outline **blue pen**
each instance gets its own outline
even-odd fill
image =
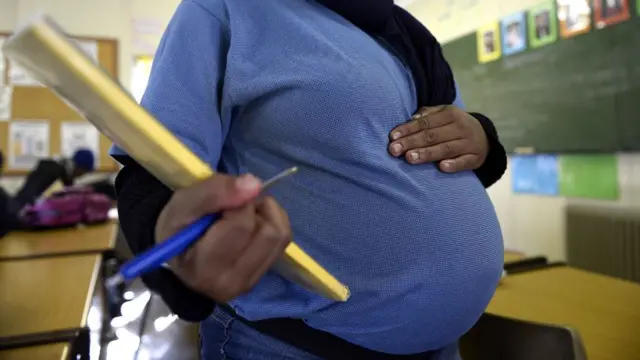
[[[122,266],[117,274],[107,279],[106,284],[109,287],[113,287],[125,282],[133,280],[148,272],[157,269],[171,259],[183,253],[186,249],[200,238],[207,230],[211,226],[218,220],[220,214],[211,214],[203,217],[184,229],[180,231],[165,241],[142,253]],[[292,167],[276,175],[263,183],[261,194],[263,194],[268,188],[284,178],[297,172],[297,167]]]

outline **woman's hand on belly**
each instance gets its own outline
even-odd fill
[[[173,259],[169,263],[171,269],[184,284],[218,302],[225,303],[251,290],[271,266],[282,254],[292,238],[291,230],[287,213],[270,197],[257,201],[262,186],[259,180],[249,175],[236,178],[220,174],[216,175],[193,186],[176,191],[159,216],[155,231],[156,241],[162,241],[176,233],[181,229],[208,214],[220,213],[220,217],[198,242],[181,255]]]
[[[464,111],[450,105],[441,105],[443,106],[421,108],[413,117],[411,121],[405,123],[393,129],[390,134],[389,152],[395,157],[404,156],[409,163],[418,164],[440,162],[440,169],[448,173],[466,170],[475,170],[483,164],[489,152],[489,144],[486,134],[479,121]]]

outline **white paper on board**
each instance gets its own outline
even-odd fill
[[[44,120],[22,120],[18,121],[13,121],[9,123],[9,168],[16,169],[28,170],[34,167],[40,159],[46,158],[50,156],[49,147],[50,126],[48,121]]]
[[[11,119],[12,109],[12,105],[13,89],[9,86],[0,86],[0,122],[4,122]]]
[[[5,41],[5,37],[0,36],[0,88],[1,90],[4,86],[5,80],[5,66],[6,60],[3,53],[2,48],[3,45]]]
[[[79,47],[93,62],[97,64],[99,63],[98,56],[98,45],[97,41],[93,40],[87,40],[73,39]]]
[[[96,127],[89,123],[76,121],[67,121],[61,123],[61,147],[60,152],[63,157],[71,157],[79,148],[91,150],[93,152],[96,163],[96,167],[99,166],[100,153],[99,140],[99,133]]]
[[[14,62],[9,62],[9,78],[11,86],[30,87],[45,87],[40,82],[31,77],[29,73],[17,64]]]

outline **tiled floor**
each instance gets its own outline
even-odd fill
[[[99,336],[101,325],[100,302],[97,296],[89,315],[89,325],[92,330],[91,359],[104,360],[198,360],[198,340],[197,325],[185,323],[172,314],[167,307],[158,296],[154,296],[139,282],[131,284],[125,293],[126,302],[121,306],[121,316],[114,318],[111,322],[112,330],[102,346],[99,341]]]

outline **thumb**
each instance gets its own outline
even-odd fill
[[[195,217],[240,207],[255,199],[259,194],[263,183],[257,178],[251,174],[247,174],[237,177],[220,174],[216,174],[211,177],[199,183],[179,191],[173,196],[181,198],[176,202],[181,203],[185,212],[191,213]]]
[[[474,170],[479,167],[478,162],[479,159],[477,155],[470,154],[466,154],[455,158],[441,161],[439,165],[441,171],[448,173],[453,173],[462,171],[467,170]]]
[[[438,105],[440,106],[426,107],[422,107],[411,117],[415,119],[431,115],[440,112],[444,110],[449,106],[447,105]]]

